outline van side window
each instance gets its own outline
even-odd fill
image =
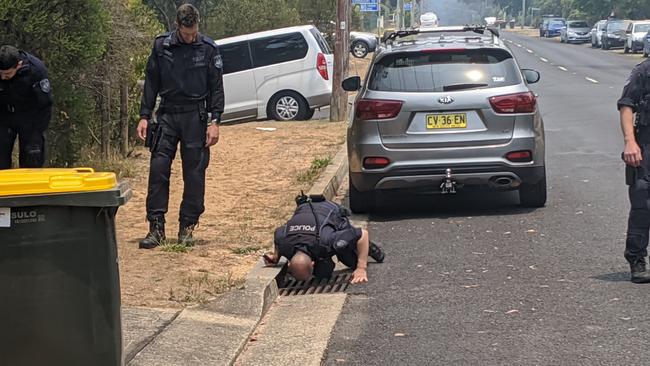
[[[311,30],[310,28],[310,32],[314,37],[319,45],[320,48],[322,53],[326,54],[330,54],[332,53],[327,42],[322,35],[317,29],[312,28]]]
[[[304,58],[307,54],[309,46],[301,33],[289,33],[251,41],[251,46],[253,54],[254,67],[261,67],[300,59]]]
[[[224,75],[251,69],[252,65],[250,50],[247,42],[239,42],[223,45],[219,45],[219,50],[223,60],[223,73]]]

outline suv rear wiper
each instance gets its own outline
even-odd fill
[[[460,90],[477,88],[486,87],[488,86],[488,84],[480,83],[468,83],[464,84],[457,84],[447,85],[443,87],[443,91],[455,91]]]

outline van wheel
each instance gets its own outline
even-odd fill
[[[269,113],[272,118],[278,121],[305,120],[309,110],[306,101],[297,93],[288,91],[286,92],[282,92],[274,96],[269,103]]]
[[[350,180],[349,185],[349,202],[350,208],[353,213],[360,214],[368,213],[372,211],[375,207],[375,195],[373,191],[363,192],[358,191]]]
[[[308,109],[308,110],[305,116],[305,120],[311,120],[313,117],[315,113],[315,109]]]
[[[531,207],[535,208],[544,207],[546,203],[547,199],[547,194],[546,177],[545,175],[538,183],[534,184],[528,184],[522,183],[519,189],[520,204],[525,207]]]
[[[369,51],[369,47],[368,44],[362,41],[357,41],[353,43],[352,48],[352,54],[357,58],[364,58],[368,55]]]

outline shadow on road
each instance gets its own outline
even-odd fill
[[[591,278],[602,281],[609,282],[629,282],[630,280],[630,273],[628,272],[616,272],[614,273],[602,274],[600,275],[591,277]]]
[[[380,222],[419,218],[450,218],[464,216],[498,216],[523,215],[531,213],[536,209],[520,207],[517,192],[488,192],[462,192],[452,196],[444,195],[418,195],[414,196],[398,195],[382,195],[378,197],[379,207],[371,216],[371,220]]]

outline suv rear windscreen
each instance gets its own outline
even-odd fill
[[[512,56],[509,52],[499,49],[478,49],[444,50],[390,54],[380,59],[373,67],[370,78],[369,89],[377,91],[404,92],[438,92],[484,88],[491,88],[516,85],[522,82],[520,73]]]

